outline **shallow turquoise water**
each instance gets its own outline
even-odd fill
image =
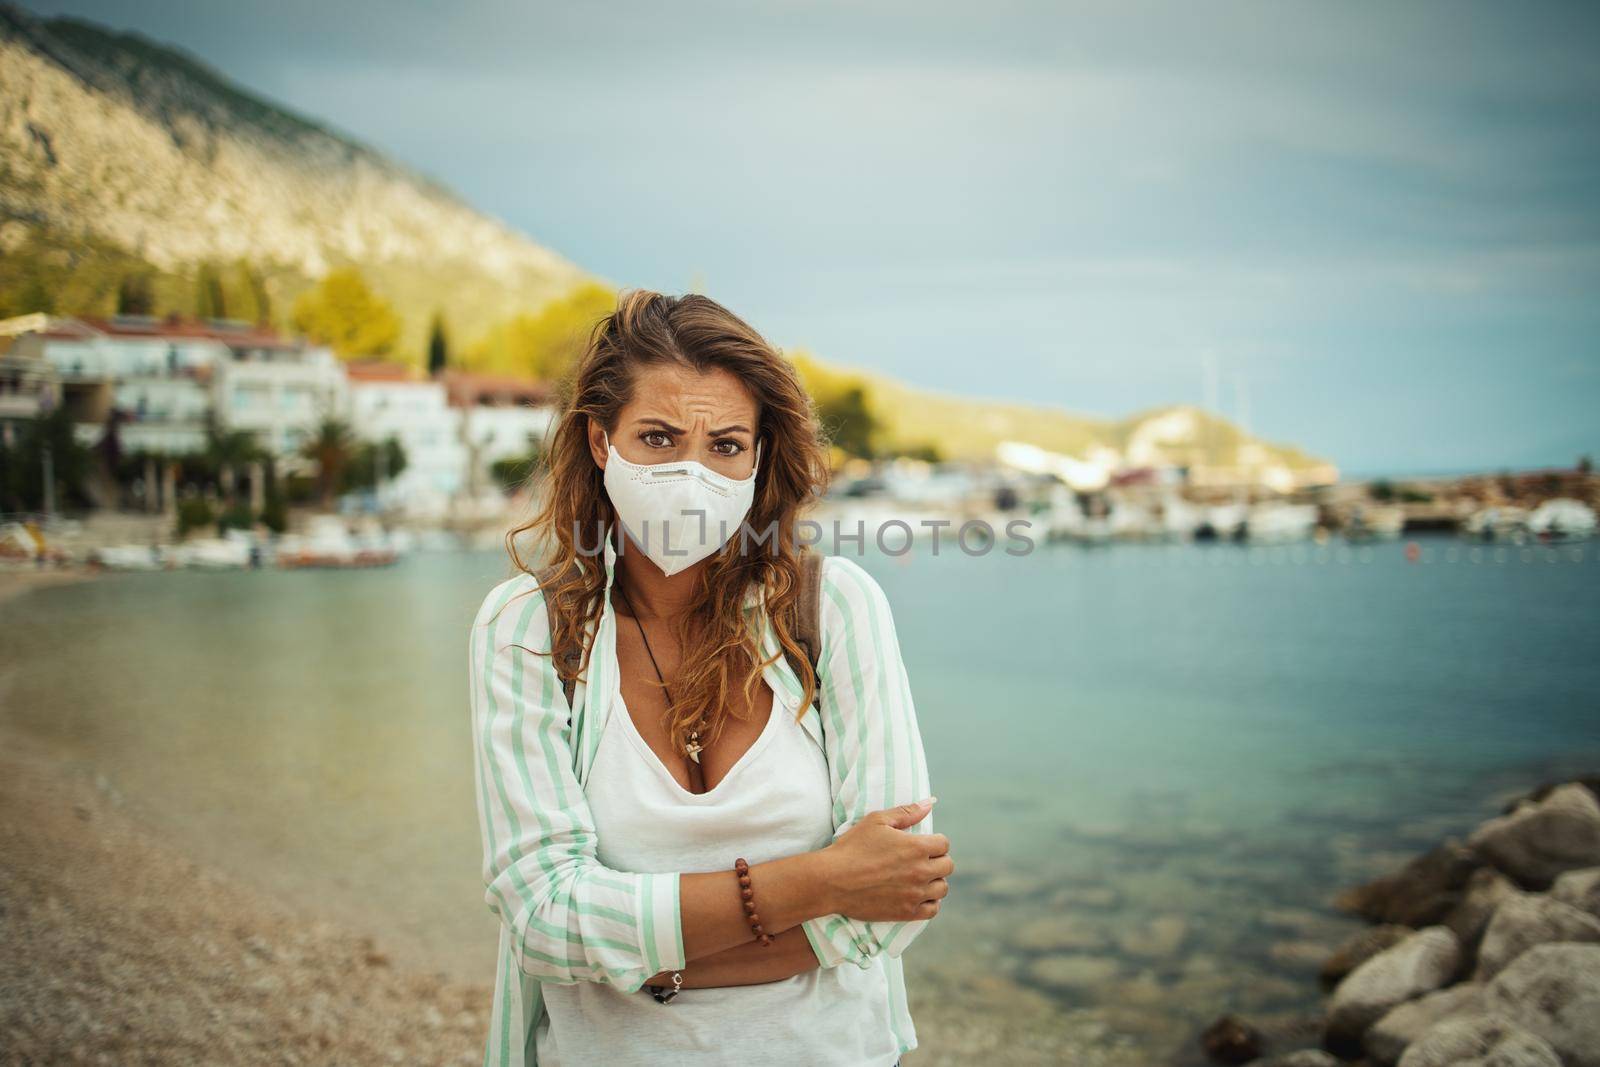
[[[1042,548],[1029,556],[863,558],[892,601],[939,802],[934,825],[951,836],[959,867],[945,911],[908,956],[908,979],[928,997],[956,994],[975,969],[1044,993],[1063,1027],[1094,1017],[1157,1059],[1178,1059],[1193,1030],[1222,1010],[1287,1011],[1315,1003],[1314,963],[1292,946],[1330,942],[1356,925],[1325,907],[1330,892],[1492,814],[1506,792],[1600,764],[1600,564],[1593,547],[1496,551],[1437,540],[1412,564],[1399,546],[1253,549],[1236,546]],[[403,957],[482,982],[491,974],[495,927],[482,902],[468,729],[464,636],[480,599],[508,571],[499,553],[417,556],[388,571],[127,574],[28,594],[0,609],[0,713],[103,773],[137,811],[206,856],[301,904],[372,931]],[[1021,915],[1044,924],[1011,934]]]

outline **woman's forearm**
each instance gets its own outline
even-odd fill
[[[757,913],[764,932],[775,937],[812,918],[841,911],[836,905],[829,854],[823,849],[751,865],[750,877]],[[725,871],[679,875],[679,902],[686,961],[696,961],[748,943],[761,950],[746,915],[738,877],[731,867]],[[765,946],[765,952],[774,953],[775,946]],[[804,931],[794,930],[804,941]]]
[[[819,961],[803,929],[796,925],[775,936],[773,944],[765,946],[754,940],[694,960],[682,970],[682,988],[702,988],[758,984],[777,981],[800,974],[819,966]],[[647,984],[671,987],[673,983],[670,970],[651,977]]]

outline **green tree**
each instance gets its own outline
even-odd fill
[[[526,482],[545,460],[543,449],[534,441],[530,441],[531,449],[527,454],[521,457],[501,459],[493,462],[490,467],[491,478],[501,487],[502,491],[509,492]]]
[[[874,441],[879,422],[872,411],[864,385],[856,384],[818,398],[818,414],[831,442],[851,455],[869,458],[875,454]]]
[[[154,315],[155,302],[151,276],[146,273],[138,273],[125,276],[119,285],[116,310],[119,315]]]
[[[401,322],[393,307],[371,289],[358,269],[349,267],[332,270],[315,286],[301,295],[295,302],[292,318],[294,328],[318,343],[327,344],[343,357],[355,358],[385,354],[390,351],[399,337]]]
[[[210,525],[217,520],[217,516],[209,501],[204,496],[194,495],[179,500],[176,507],[177,519],[176,534],[181,540],[190,532]]]
[[[237,501],[238,474],[253,461],[266,459],[266,454],[252,433],[245,431],[223,431],[212,412],[207,421],[207,445],[204,456],[205,464],[216,471],[218,484],[225,500],[230,505]]]
[[[263,325],[271,323],[271,300],[264,279],[259,271],[246,261],[241,259],[235,265],[234,274],[238,278],[237,295],[230,305],[234,308],[234,316],[242,320]]]
[[[196,279],[195,314],[199,319],[219,319],[227,317],[227,303],[220,271],[212,263],[202,263],[198,269]]]
[[[396,436],[391,435],[382,442],[364,441],[357,446],[342,475],[341,488],[345,491],[376,488],[380,479],[391,481],[405,470],[407,465],[407,454]]]
[[[942,451],[935,442],[925,442],[915,445],[894,448],[890,450],[893,455],[922,461],[933,464],[944,462],[944,456]]]
[[[151,265],[115,246],[95,239],[39,229],[32,230],[19,245],[0,253],[0,318],[40,311],[66,315],[107,315],[115,312],[122,281],[133,273],[157,274]]]
[[[65,407],[56,407],[47,414],[23,424],[14,444],[8,448],[0,438],[0,511],[40,511],[45,503],[45,452],[49,451],[54,503],[57,508],[75,509],[89,506],[92,502],[87,487],[94,458],[91,450],[77,441],[71,416]]]
[[[495,327],[467,353],[469,364],[476,370],[529,376],[546,381],[559,380],[569,372],[580,356],[595,324],[616,309],[616,293],[601,284],[591,282],[580,285],[564,296],[550,302],[534,314],[521,314]]]
[[[317,464],[317,489],[319,505],[324,511],[330,509],[335,492],[341,484],[345,467],[349,464],[355,449],[355,438],[349,425],[336,417],[325,417],[318,425],[313,437],[304,447],[303,454]]]
[[[431,323],[428,347],[428,371],[430,375],[436,377],[445,370],[449,360],[449,347],[442,316],[436,311]]]
[[[793,362],[815,404],[819,420],[831,443],[853,457],[872,458],[880,452],[879,439],[885,429],[872,401],[868,384],[859,376],[841,373],[824,368],[805,355],[795,355]]]

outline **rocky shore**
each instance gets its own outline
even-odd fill
[[[1376,1067],[1600,1067],[1600,775],[1541,787],[1509,803],[1502,814],[1481,824],[1463,840],[1450,838],[1386,876],[1339,893],[1336,906],[1371,923],[1323,961],[1320,980],[1330,992],[1319,1017],[1261,1026],[1234,1015],[1220,1017],[1201,1034],[1201,1045],[1213,1062],[1260,1067],[1330,1067],[1347,1062]]]
[[[491,989],[397,969],[373,941],[295,914],[251,886],[187,859],[129,814],[111,785],[15,730],[0,730],[0,1062],[7,1065],[228,1063],[233,1064],[480,1064]]]

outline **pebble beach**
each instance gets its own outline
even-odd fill
[[[0,740],[0,1007],[0,1061],[11,1065],[228,1063],[233,1064],[480,1064],[491,989],[397,969],[375,941],[299,915],[225,873],[199,865],[159,838],[125,809],[114,786],[24,735],[8,730]]]

